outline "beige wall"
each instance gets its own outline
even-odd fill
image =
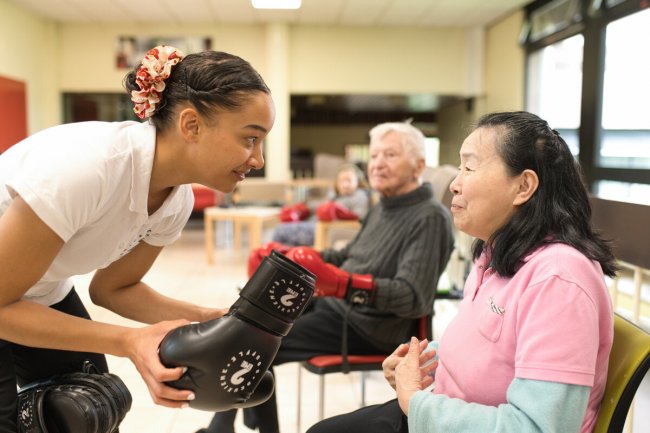
[[[60,91],[77,91],[118,92],[123,91],[122,80],[127,71],[115,68],[115,59],[116,41],[119,36],[137,35],[143,37],[178,37],[202,36],[212,37],[213,49],[232,52],[246,59],[263,74],[266,70],[264,45],[265,37],[265,27],[240,25],[228,26],[213,26],[203,25],[166,27],[155,25],[110,25],[102,26],[82,24],[63,24],[59,30],[60,50],[61,54],[59,66],[61,78]],[[88,68],[93,72],[89,73]]]
[[[484,112],[500,109],[519,109],[523,108],[524,54],[517,41],[523,14],[519,12],[504,18],[484,29],[374,27],[287,26],[283,30],[262,25],[194,25],[190,26],[57,24],[37,17],[14,6],[6,0],[0,0],[0,45],[6,58],[0,64],[0,74],[27,82],[30,133],[61,121],[60,93],[68,91],[121,92],[124,71],[114,67],[116,37],[127,35],[159,37],[207,36],[212,38],[214,49],[232,52],[250,61],[263,76],[271,78],[279,70],[286,71],[287,81],[274,96],[279,103],[287,104],[289,93],[433,93],[474,97],[473,109],[468,112],[464,104],[448,107],[440,113],[441,163],[455,161],[460,138],[465,132],[462,128]],[[291,127],[289,140],[300,147],[310,142],[315,151],[328,150],[341,154],[343,144],[365,140],[370,125],[354,125],[349,127]],[[280,54],[286,65],[279,64],[271,38],[279,34],[286,36],[286,51]],[[271,141],[269,147],[288,156],[287,147]],[[287,119],[278,119],[278,126],[289,130]],[[274,165],[286,172],[286,163]],[[279,110],[286,118],[290,110]]]
[[[485,34],[484,65],[484,91],[465,103],[455,104],[439,111],[438,119],[440,144],[440,164],[449,164],[456,165],[460,162],[458,155],[460,148],[472,125],[480,116],[489,112],[497,111],[520,110],[524,108],[525,74],[524,66],[525,58],[525,52],[517,42],[523,19],[523,12],[519,11],[495,22],[486,28]]]
[[[465,29],[442,28],[358,27],[299,27],[292,28],[290,77],[292,93],[408,93],[427,92],[447,94],[467,94],[468,86],[464,72],[467,68],[481,66],[468,64],[470,56],[465,55],[467,48],[467,33]]]
[[[468,93],[468,84],[463,71],[481,65],[468,65],[472,56],[465,56],[467,48],[467,31],[463,29],[332,27],[289,26],[288,68],[290,93],[405,93],[428,92],[449,94]],[[66,91],[120,91],[123,72],[114,68],[115,39],[121,35],[162,36],[184,36],[191,35],[212,37],[214,49],[232,52],[249,60],[265,77],[268,72],[266,59],[267,37],[266,26],[260,25],[178,26],[162,30],[157,26],[127,26],[123,25],[103,26],[75,24],[64,24],[60,29],[61,61],[61,88]],[[93,65],[95,73],[89,74],[80,67],[81,55],[87,64]]]
[[[524,109],[525,63],[525,50],[517,43],[524,16],[523,11],[519,11],[490,26],[486,33],[486,46],[485,53],[486,61],[484,74],[485,78],[485,112],[516,110]]]
[[[27,93],[27,120],[28,132],[32,133],[59,122],[59,104],[58,73],[57,26],[51,21],[40,19],[28,13],[5,0],[0,0],[0,62],[0,74],[9,78],[25,82]]]

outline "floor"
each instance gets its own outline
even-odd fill
[[[145,278],[146,282],[164,294],[192,302],[224,307],[231,305],[237,298],[237,288],[246,281],[246,262],[248,252],[244,236],[244,249],[234,249],[230,240],[230,227],[223,223],[218,225],[215,235],[215,263],[208,266],[205,255],[202,220],[190,220],[180,239],[173,245],[166,248]],[[133,398],[132,407],[120,427],[120,433],[192,433],[208,424],[212,413],[190,409],[171,409],[155,405],[151,400],[146,386],[129,360],[109,356],[108,360],[111,371],[119,375],[129,388]],[[276,390],[278,397],[280,429],[282,433],[301,433],[318,420],[318,377],[304,370],[301,374],[302,390],[300,401],[301,413],[301,426],[297,427],[299,365],[291,363],[276,367]],[[325,417],[348,412],[359,408],[361,404],[360,373],[332,374],[326,376]],[[646,378],[637,396],[633,428],[627,433],[650,433],[650,379]],[[381,403],[394,398],[394,392],[384,380],[381,372],[370,372],[366,380],[366,404]],[[95,320],[131,326],[141,326],[91,304],[85,290],[91,275],[76,277],[75,284]],[[436,313],[434,321],[434,335],[438,338],[457,310],[455,301],[439,300],[436,304]],[[244,426],[239,412],[235,424],[236,433],[252,433]],[[269,240],[271,233],[266,230],[262,240]]]
[[[208,266],[205,256],[202,221],[192,219],[178,241],[164,250],[144,280],[157,290],[167,295],[192,302],[223,307],[231,305],[237,298],[237,287],[246,280],[247,249],[235,250],[229,241],[227,224],[219,224],[216,234],[215,264]],[[147,388],[132,364],[126,359],[109,356],[108,360],[111,371],[119,375],[129,388],[133,398],[132,407],[120,427],[120,433],[192,433],[208,424],[212,413],[189,408],[171,409],[155,405],[151,400]],[[303,370],[301,375],[302,381],[301,406],[301,428],[297,426],[298,395],[297,382],[299,364],[292,363],[276,367],[276,389],[278,400],[281,433],[301,433],[318,420],[318,376]],[[360,372],[347,375],[331,374],[326,377],[325,417],[348,412],[360,407],[361,397]],[[84,275],[76,278],[75,284],[92,317],[96,320],[131,326],[140,326],[94,305],[88,300],[86,287],[92,275]],[[366,404],[381,403],[394,398],[394,392],[384,380],[381,372],[370,372],[366,380]],[[454,301],[441,301],[437,306],[437,313],[433,330],[438,334],[455,312]],[[244,426],[239,412],[235,425],[236,433],[248,433],[253,431]],[[270,237],[270,233],[265,233],[265,237]]]

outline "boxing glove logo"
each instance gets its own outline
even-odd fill
[[[236,355],[231,357],[225,368],[221,370],[220,385],[226,392],[240,392],[252,386],[256,381],[257,376],[262,373],[261,369],[262,363],[261,356],[255,351],[250,349],[245,352],[241,351]]]
[[[280,298],[280,303],[283,305],[287,307],[291,307],[292,306],[294,301],[299,295],[297,292],[289,288],[287,291],[288,293]]]
[[[254,365],[246,361],[242,361],[241,367],[243,367],[241,369],[234,374],[232,376],[230,380],[231,384],[235,385],[240,385],[244,380],[243,376],[252,370],[253,366]]]
[[[299,281],[288,280],[282,279],[274,281],[269,291],[269,295],[273,305],[275,308],[284,313],[293,313],[301,309],[308,298],[304,287],[300,283]]]

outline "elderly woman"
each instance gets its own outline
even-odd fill
[[[307,267],[317,276],[317,291],[322,295],[333,295],[315,298],[311,309],[297,320],[288,336],[284,338],[274,364],[305,360],[317,355],[341,353],[342,344],[347,344],[348,354],[391,353],[393,348],[414,333],[419,317],[432,313],[437,282],[446,265],[453,247],[453,238],[450,214],[434,199],[431,184],[421,182],[421,174],[424,168],[424,136],[418,129],[407,123],[386,123],[375,126],[370,132],[370,160],[368,166],[368,176],[371,187],[380,194],[380,202],[369,211],[356,238],[342,250],[324,250],[320,254],[302,246],[286,254]],[[266,403],[244,411],[245,422],[250,428],[259,427],[261,433],[279,432],[275,396]],[[234,411],[216,414],[206,432],[233,432]],[[353,296],[354,290],[332,292],[331,280],[344,282],[344,286],[354,289],[355,283],[361,283],[365,296]],[[347,333],[346,342],[341,338]]]
[[[542,432],[585,433],[593,431],[605,387],[609,355],[613,337],[613,311],[603,276],[616,274],[616,265],[609,245],[591,231],[589,202],[577,165],[564,140],[541,119],[527,112],[493,113],[482,118],[463,144],[460,153],[461,171],[450,187],[454,195],[451,208],[455,225],[462,231],[478,238],[473,248],[475,265],[467,281],[457,317],[451,322],[440,342],[437,361],[431,362],[436,350],[422,351],[427,344],[412,338],[410,344],[402,344],[384,363],[384,374],[396,391],[397,399],[380,406],[373,406],[315,424],[307,433],[335,432],[446,432]],[[433,392],[423,390],[431,384],[435,369]]]

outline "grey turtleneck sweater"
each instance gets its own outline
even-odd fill
[[[453,247],[453,236],[450,213],[434,198],[431,184],[425,183],[410,193],[393,197],[384,197],[368,213],[357,236],[342,250],[324,250],[321,254],[324,260],[352,273],[372,275],[376,286],[375,306],[354,305],[349,313],[349,325],[379,348],[390,351],[413,335],[417,318],[431,313],[438,280],[445,268]],[[327,302],[344,316],[349,307],[342,299],[326,298]]]

